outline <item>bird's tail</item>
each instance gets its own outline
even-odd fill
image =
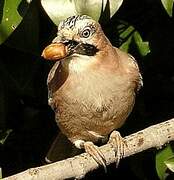
[[[72,157],[81,153],[83,151],[81,150],[76,148],[68,139],[65,135],[60,132],[59,133],[52,144],[45,158],[45,160],[47,163],[51,163],[62,160],[67,158]]]

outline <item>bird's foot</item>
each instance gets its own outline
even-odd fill
[[[88,141],[90,142],[85,142],[84,144],[84,148],[87,153],[91,155],[96,162],[100,165],[104,167],[105,172],[107,172],[106,163],[106,162],[105,158],[103,154],[99,149],[100,148],[92,143],[94,142],[92,142]]]
[[[125,147],[127,147],[127,145],[124,139],[123,139],[118,131],[113,131],[110,136],[109,139],[108,143],[111,144],[112,147],[115,153],[116,163],[116,167],[118,167],[120,160],[123,158],[125,150]]]
[[[79,148],[79,147],[81,148],[83,147],[85,149],[86,153],[87,153],[92,156],[93,159],[100,165],[104,167],[105,172],[107,172],[106,163],[106,162],[105,158],[103,154],[100,150],[98,146],[94,145],[94,143],[90,141],[84,142],[86,141],[78,140],[74,143],[75,145],[75,146]],[[80,147],[79,145],[78,143],[80,143]]]

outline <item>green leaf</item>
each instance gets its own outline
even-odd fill
[[[127,52],[129,51],[129,47],[131,43],[132,39],[132,35],[135,30],[134,27],[130,26],[128,26],[123,23],[124,24],[120,24],[118,27],[119,38],[120,38],[123,43],[122,44],[120,47],[120,49],[121,49]]]
[[[150,51],[149,46],[149,42],[147,42],[143,41],[140,34],[136,31],[135,33],[134,31],[133,38],[134,42],[135,41],[140,54],[142,55],[140,56],[144,56],[147,55]]]
[[[109,5],[110,13],[110,18],[116,13],[122,4],[123,2],[123,0],[103,0],[103,5],[104,3],[103,10],[104,11],[108,2]]]
[[[79,14],[85,14],[90,16],[97,21],[98,21],[100,17],[102,12],[104,12],[108,5],[110,16],[110,18],[117,12],[121,5],[123,1],[124,0],[116,0],[118,1],[112,0],[104,0],[100,1],[96,0],[74,0],[75,6],[78,15]]]
[[[77,14],[85,14],[91,17],[97,21],[99,20],[101,13],[103,4],[102,1],[94,0],[74,0],[76,10]]]
[[[39,52],[39,13],[37,5],[37,1],[31,1],[31,2],[28,8],[22,21],[16,29],[6,41],[5,44],[10,47],[24,52],[28,52],[34,54],[38,54]]]
[[[161,1],[163,5],[163,6],[170,17],[172,17],[173,10],[173,6],[174,0],[161,0]]]
[[[98,21],[100,17],[102,12],[104,11],[107,6],[108,5],[109,5],[110,17],[112,17],[117,11],[121,5],[123,1],[124,0],[116,0],[118,1],[112,0],[68,0],[58,0],[60,1],[54,0],[41,0],[41,3],[46,12],[53,22],[57,25],[59,24],[59,22],[65,19],[70,16],[77,15],[81,15],[85,14],[89,16],[90,16],[97,21]]]
[[[136,31],[134,27],[124,22],[121,22],[121,23],[118,27],[119,38],[121,39],[122,43],[120,47],[120,49],[125,50],[123,51],[129,52],[129,50],[133,44],[137,49],[138,51],[141,56],[145,56],[150,52],[149,43],[150,42],[144,41],[142,40],[141,36],[138,31]]]
[[[173,172],[174,172],[174,156],[168,159],[169,160],[164,161],[165,164],[168,168],[169,169]]]
[[[0,131],[0,144],[4,144],[6,140],[12,131],[12,129],[9,129],[5,131]]]
[[[13,2],[10,0],[1,0],[0,3],[0,37],[0,44],[2,44],[16,28],[20,23],[22,19],[22,17],[25,13],[27,8],[28,3],[24,4],[22,0],[13,0]]]
[[[2,168],[0,166],[0,179],[2,179]]]
[[[166,171],[168,167],[167,166],[165,162],[169,159],[174,156],[174,154],[170,145],[168,144],[165,148],[159,151],[158,152],[156,155],[156,168],[158,176],[161,179],[159,180],[163,180],[169,175]]]
[[[75,15],[77,14],[75,6],[74,1],[70,0],[58,0],[60,1],[54,0],[41,0],[41,3],[44,9],[53,22],[57,25],[61,22],[59,21],[61,21],[70,16]]]

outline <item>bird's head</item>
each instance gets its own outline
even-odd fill
[[[100,41],[101,37],[103,37],[103,33],[100,26],[98,22],[94,21],[93,19],[88,16],[84,15],[76,15],[78,16],[73,16],[69,17],[61,22],[60,23],[58,27],[58,31],[57,36],[53,41],[53,43],[62,43],[66,45],[67,46],[68,54],[71,55],[77,54],[81,55],[94,56],[99,50],[101,45],[99,41]]]
[[[51,46],[47,46],[49,47],[44,49],[46,49],[50,57],[42,55],[46,59],[52,58],[52,60],[62,60],[62,64],[67,67],[67,71],[72,70],[78,72],[80,72],[85,69],[91,69],[92,66],[97,68],[96,64],[103,64],[102,59],[106,59],[108,56],[108,54],[112,54],[111,49],[113,49],[111,44],[104,34],[100,25],[100,24],[87,15],[78,15],[76,16],[71,16],[61,22],[58,27],[58,31],[57,35],[52,42]],[[60,49],[64,49],[61,52]],[[62,47],[59,49],[60,45]]]

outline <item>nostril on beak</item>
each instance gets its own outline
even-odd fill
[[[55,43],[60,42],[61,39],[60,36],[55,37],[52,41],[52,43]]]

